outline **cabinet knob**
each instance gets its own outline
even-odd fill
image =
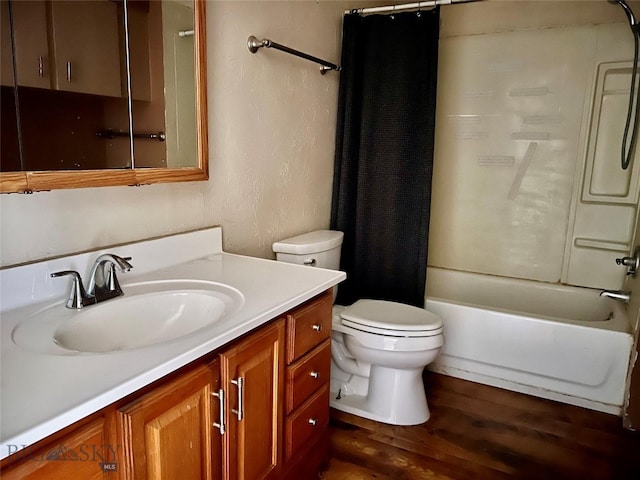
[[[319,373],[316,371],[312,371],[311,373],[310,371],[310,376],[315,379],[319,378]]]
[[[312,426],[316,426],[318,422],[317,419],[311,418],[308,421],[308,423]]]
[[[314,331],[319,332],[322,330],[322,325],[318,324],[314,324],[312,327]]]

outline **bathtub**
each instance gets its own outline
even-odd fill
[[[464,272],[428,267],[426,308],[442,317],[445,330],[445,344],[438,359],[429,366],[429,370],[448,375],[621,416],[625,397],[625,387],[633,345],[633,336],[623,304],[600,296],[597,290]]]

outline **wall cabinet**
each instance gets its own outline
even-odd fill
[[[120,41],[122,35],[117,3],[106,0],[95,0],[83,2],[63,1],[46,2],[42,0],[28,1],[12,1],[12,6],[17,85],[115,97],[122,96]]]
[[[109,407],[39,443],[33,448],[3,460],[1,478],[9,480],[95,479],[124,480],[156,479],[169,480],[248,480],[289,478],[294,479],[313,478],[327,459],[328,449],[330,343],[332,292],[328,291],[232,343]],[[91,450],[91,444],[101,454],[83,462],[70,461],[85,449]],[[57,461],[47,461],[59,451]],[[44,461],[34,461],[34,451]]]
[[[51,89],[50,63],[47,33],[47,16],[45,0],[35,0],[33,1],[24,1],[12,2],[12,13],[16,72],[17,84],[22,86]]]

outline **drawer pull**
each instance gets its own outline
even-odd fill
[[[317,419],[311,418],[308,421],[308,423],[312,426],[316,426],[318,422]]]
[[[319,372],[315,371],[311,371],[313,372],[310,372],[310,376],[315,379],[319,378]]]
[[[237,380],[231,380],[231,383],[238,387],[238,409],[232,409],[232,412],[237,415],[238,421],[242,420],[244,416],[243,411],[243,393],[244,381],[242,377],[238,377]]]
[[[213,426],[219,429],[220,435],[224,435],[226,430],[224,421],[225,417],[225,393],[223,389],[220,389],[216,392],[211,392],[211,395],[218,398],[219,402],[220,423],[214,421]]]
[[[322,325],[318,324],[314,324],[313,326],[312,324],[312,329],[317,332],[320,332],[322,329]]]

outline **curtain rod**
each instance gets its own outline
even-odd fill
[[[391,5],[375,7],[354,9],[345,11],[344,14],[358,14],[362,15],[397,11],[427,8],[433,8],[437,5],[448,5],[458,3],[481,1],[482,0],[432,0],[428,1],[423,1],[405,4]]]
[[[259,40],[253,35],[248,38],[247,46],[248,45],[249,52],[256,53],[260,47],[273,48],[310,61],[320,64],[321,68],[320,72],[323,76],[329,70],[341,71],[341,67],[332,63],[314,56],[305,53],[274,42],[268,39]]]

